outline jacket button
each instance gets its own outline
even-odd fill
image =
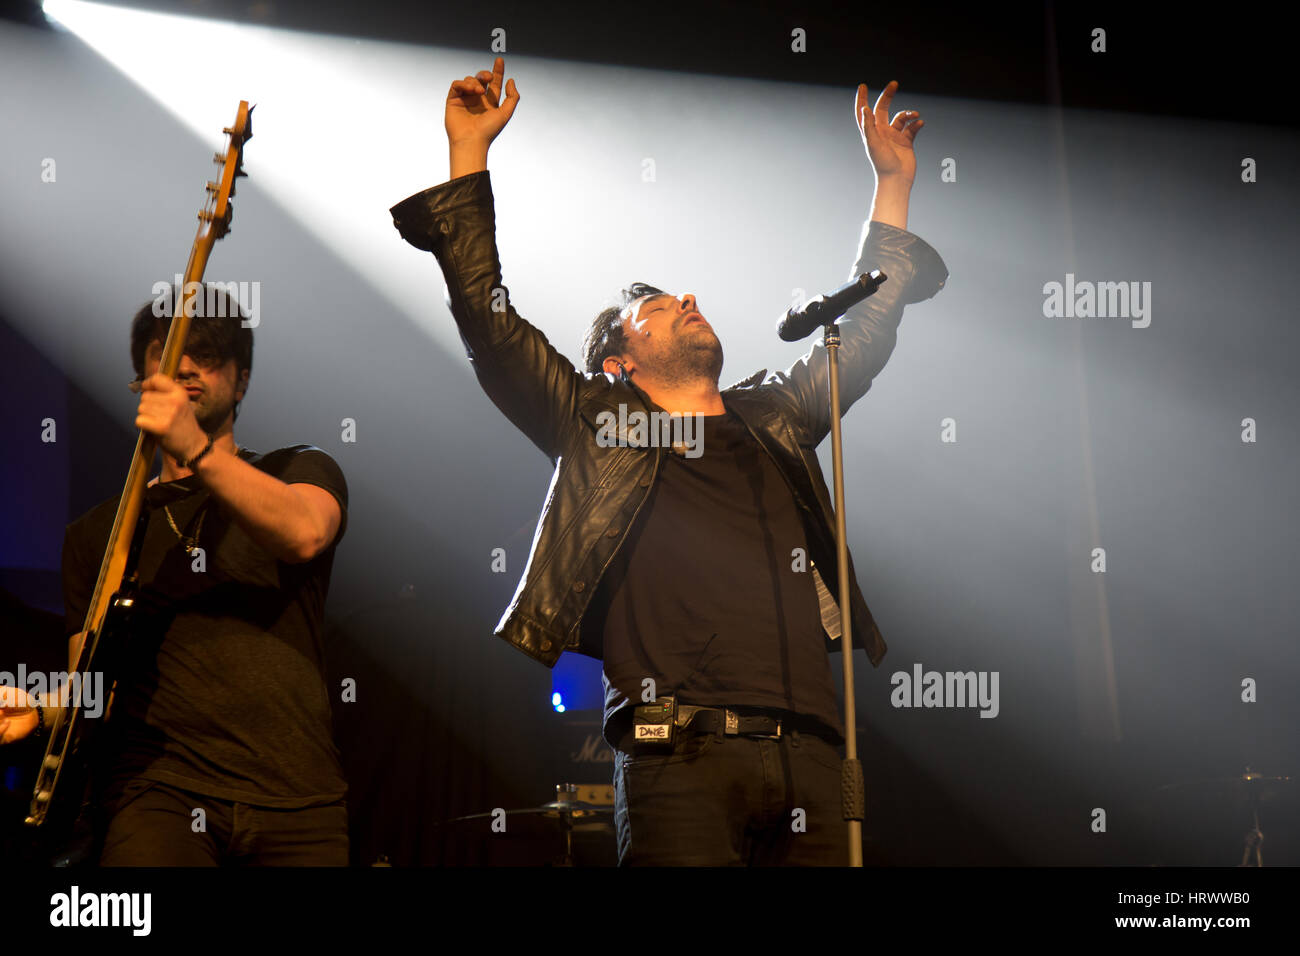
[[[577,580],[573,586],[574,590],[580,592],[585,589],[585,582],[581,580]]]
[[[541,651],[545,652],[549,652],[552,646],[552,642],[548,639],[543,639],[540,643],[540,647]]]
[[[651,480],[648,478],[643,478],[640,482],[640,487],[644,488],[648,488],[651,484]]]
[[[445,219],[440,221],[438,227],[440,232],[445,235],[449,234],[450,230],[450,225]]]
[[[610,538],[614,538],[618,536],[619,532],[618,528],[611,527],[606,531],[606,536]]]

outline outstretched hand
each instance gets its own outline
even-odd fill
[[[446,102],[445,127],[451,144],[473,144],[486,146],[492,142],[511,118],[519,100],[513,77],[505,84],[506,98],[501,101],[504,61],[502,57],[497,57],[492,71],[485,70],[452,83]]]
[[[871,164],[878,179],[897,178],[909,184],[915,180],[916,160],[913,144],[917,133],[924,124],[917,111],[901,111],[890,120],[888,110],[894,94],[898,87],[897,81],[891,81],[880,95],[873,109],[868,107],[869,95],[866,83],[858,86],[855,104],[855,117]]]

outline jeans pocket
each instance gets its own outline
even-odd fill
[[[713,734],[699,734],[682,732],[671,753],[633,752],[626,755],[623,764],[624,769],[628,771],[661,768],[667,766],[683,763],[697,759],[710,750],[718,738]]]
[[[820,738],[807,735],[800,735],[799,748],[806,756],[808,760],[824,768],[840,773],[844,759],[836,747]]]

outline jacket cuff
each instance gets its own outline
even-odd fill
[[[434,239],[447,213],[466,205],[491,204],[493,200],[489,172],[484,170],[457,178],[415,194],[390,208],[394,225],[404,240],[419,249],[430,252],[434,251]]]
[[[946,265],[936,250],[922,239],[909,231],[875,220],[869,220],[864,227],[864,258],[869,262],[878,260],[890,283],[897,281],[905,286],[899,301],[905,305],[929,299],[944,287],[949,274]]]

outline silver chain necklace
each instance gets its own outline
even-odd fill
[[[181,542],[187,554],[193,554],[197,547],[203,521],[206,516],[208,506],[206,502],[200,511],[193,535],[188,537],[181,532],[172,515],[168,506],[164,505],[164,513],[171,528]],[[236,444],[235,453],[237,458],[242,449]]]

